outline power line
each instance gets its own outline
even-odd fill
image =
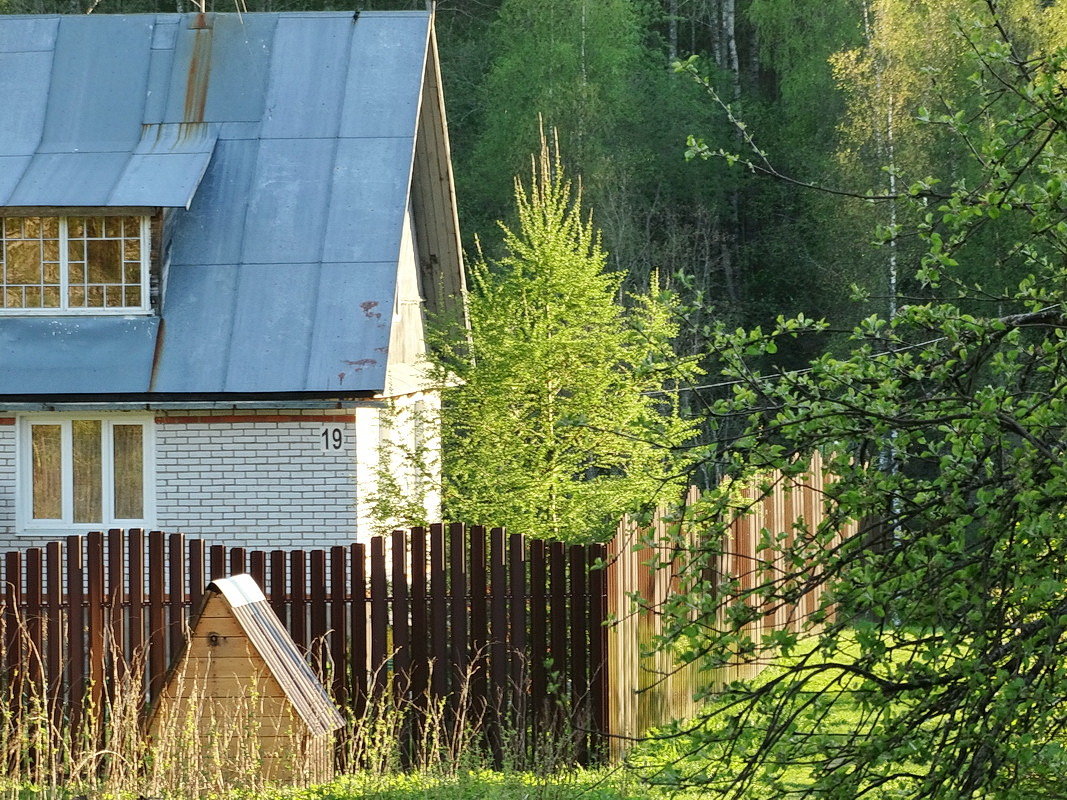
[[[750,380],[739,379],[714,383],[691,386],[677,387],[646,391],[642,394],[651,396],[656,395],[721,388],[750,383]],[[947,340],[948,337],[944,336],[877,353],[873,357],[882,357],[908,351]],[[801,369],[768,374],[759,376],[758,380],[778,380],[811,373],[815,369],[810,367]]]

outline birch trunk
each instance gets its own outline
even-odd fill
[[[726,48],[726,54],[728,61],[727,67],[730,73],[731,87],[731,102],[737,102],[740,98],[740,71],[738,54],[736,42],[736,0],[723,0],[722,11],[723,31]]]
[[[668,32],[669,60],[672,64],[678,57],[678,32],[679,0],[669,0],[668,9]]]

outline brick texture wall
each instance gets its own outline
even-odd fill
[[[357,530],[358,471],[366,472],[378,445],[377,408],[319,410],[155,411],[154,438],[156,528],[237,546],[260,549],[325,547],[364,539],[370,534]],[[6,414],[0,427],[0,550],[40,546],[65,534],[33,536],[17,533],[15,513],[17,427]],[[321,433],[325,426],[343,431],[342,447],[324,452]],[[357,437],[364,452],[357,460]]]
[[[356,538],[356,415],[309,411],[271,411],[236,414],[225,412],[169,412],[156,414],[156,515],[158,528],[259,549],[317,547],[348,543]],[[323,452],[321,432],[325,426],[343,431],[343,446]]]
[[[16,513],[15,500],[16,462],[16,438],[17,426],[13,424],[13,418],[5,417],[0,425],[0,539],[4,539],[3,534],[14,531]],[[7,544],[7,539],[0,543]]]

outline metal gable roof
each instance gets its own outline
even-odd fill
[[[164,207],[161,314],[148,325],[82,317],[0,317],[0,396],[154,394],[372,393],[384,390],[390,315],[365,315],[367,305],[393,309],[402,226],[408,203],[431,20],[426,12],[294,13],[30,17],[0,16],[0,99],[16,112],[0,130],[0,205]],[[89,362],[69,370],[74,341],[94,341]],[[69,347],[56,349],[45,330],[64,330]],[[124,351],[144,353],[152,359],[124,358]]]
[[[279,683],[293,707],[315,737],[324,735],[343,726],[344,721],[318,679],[304,660],[289,634],[271,607],[262,591],[249,574],[240,574],[225,578],[217,578],[206,589],[222,594],[239,624],[251,643],[267,665],[271,674]]]

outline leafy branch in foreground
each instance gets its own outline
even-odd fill
[[[705,533],[702,546],[688,551],[668,645],[712,669],[736,661],[771,665],[760,677],[708,693],[708,714],[689,727],[664,734],[673,755],[659,764],[659,781],[702,785],[720,796],[738,798],[1020,798],[1066,791],[1063,774],[1067,692],[1067,240],[1067,52],[1030,57],[1023,71],[991,4],[986,24],[966,32],[976,52],[977,89],[996,115],[965,124],[950,112],[952,126],[965,129],[983,178],[974,189],[960,181],[938,202],[918,185],[908,194],[926,250],[916,278],[931,298],[950,285],[949,297],[903,306],[891,320],[871,316],[854,330],[846,357],[820,356],[804,371],[765,377],[750,363],[783,339],[819,328],[809,321],[783,320],[770,332],[720,332],[715,347],[734,390],[712,413],[743,422],[741,433],[722,448],[732,477],[691,513],[690,525]],[[826,489],[825,517],[816,525],[769,531],[748,575],[723,575],[715,569],[730,546],[730,520],[752,511],[772,486],[745,500],[735,486],[773,468],[800,476],[819,450],[837,479]],[[978,234],[999,233],[1002,257],[1026,276],[993,307],[961,297],[954,275],[977,251],[967,245]],[[760,624],[769,609],[794,602],[815,585],[827,588],[822,603],[791,630],[765,632]],[[837,533],[846,519],[860,521],[859,534],[841,539]]]

